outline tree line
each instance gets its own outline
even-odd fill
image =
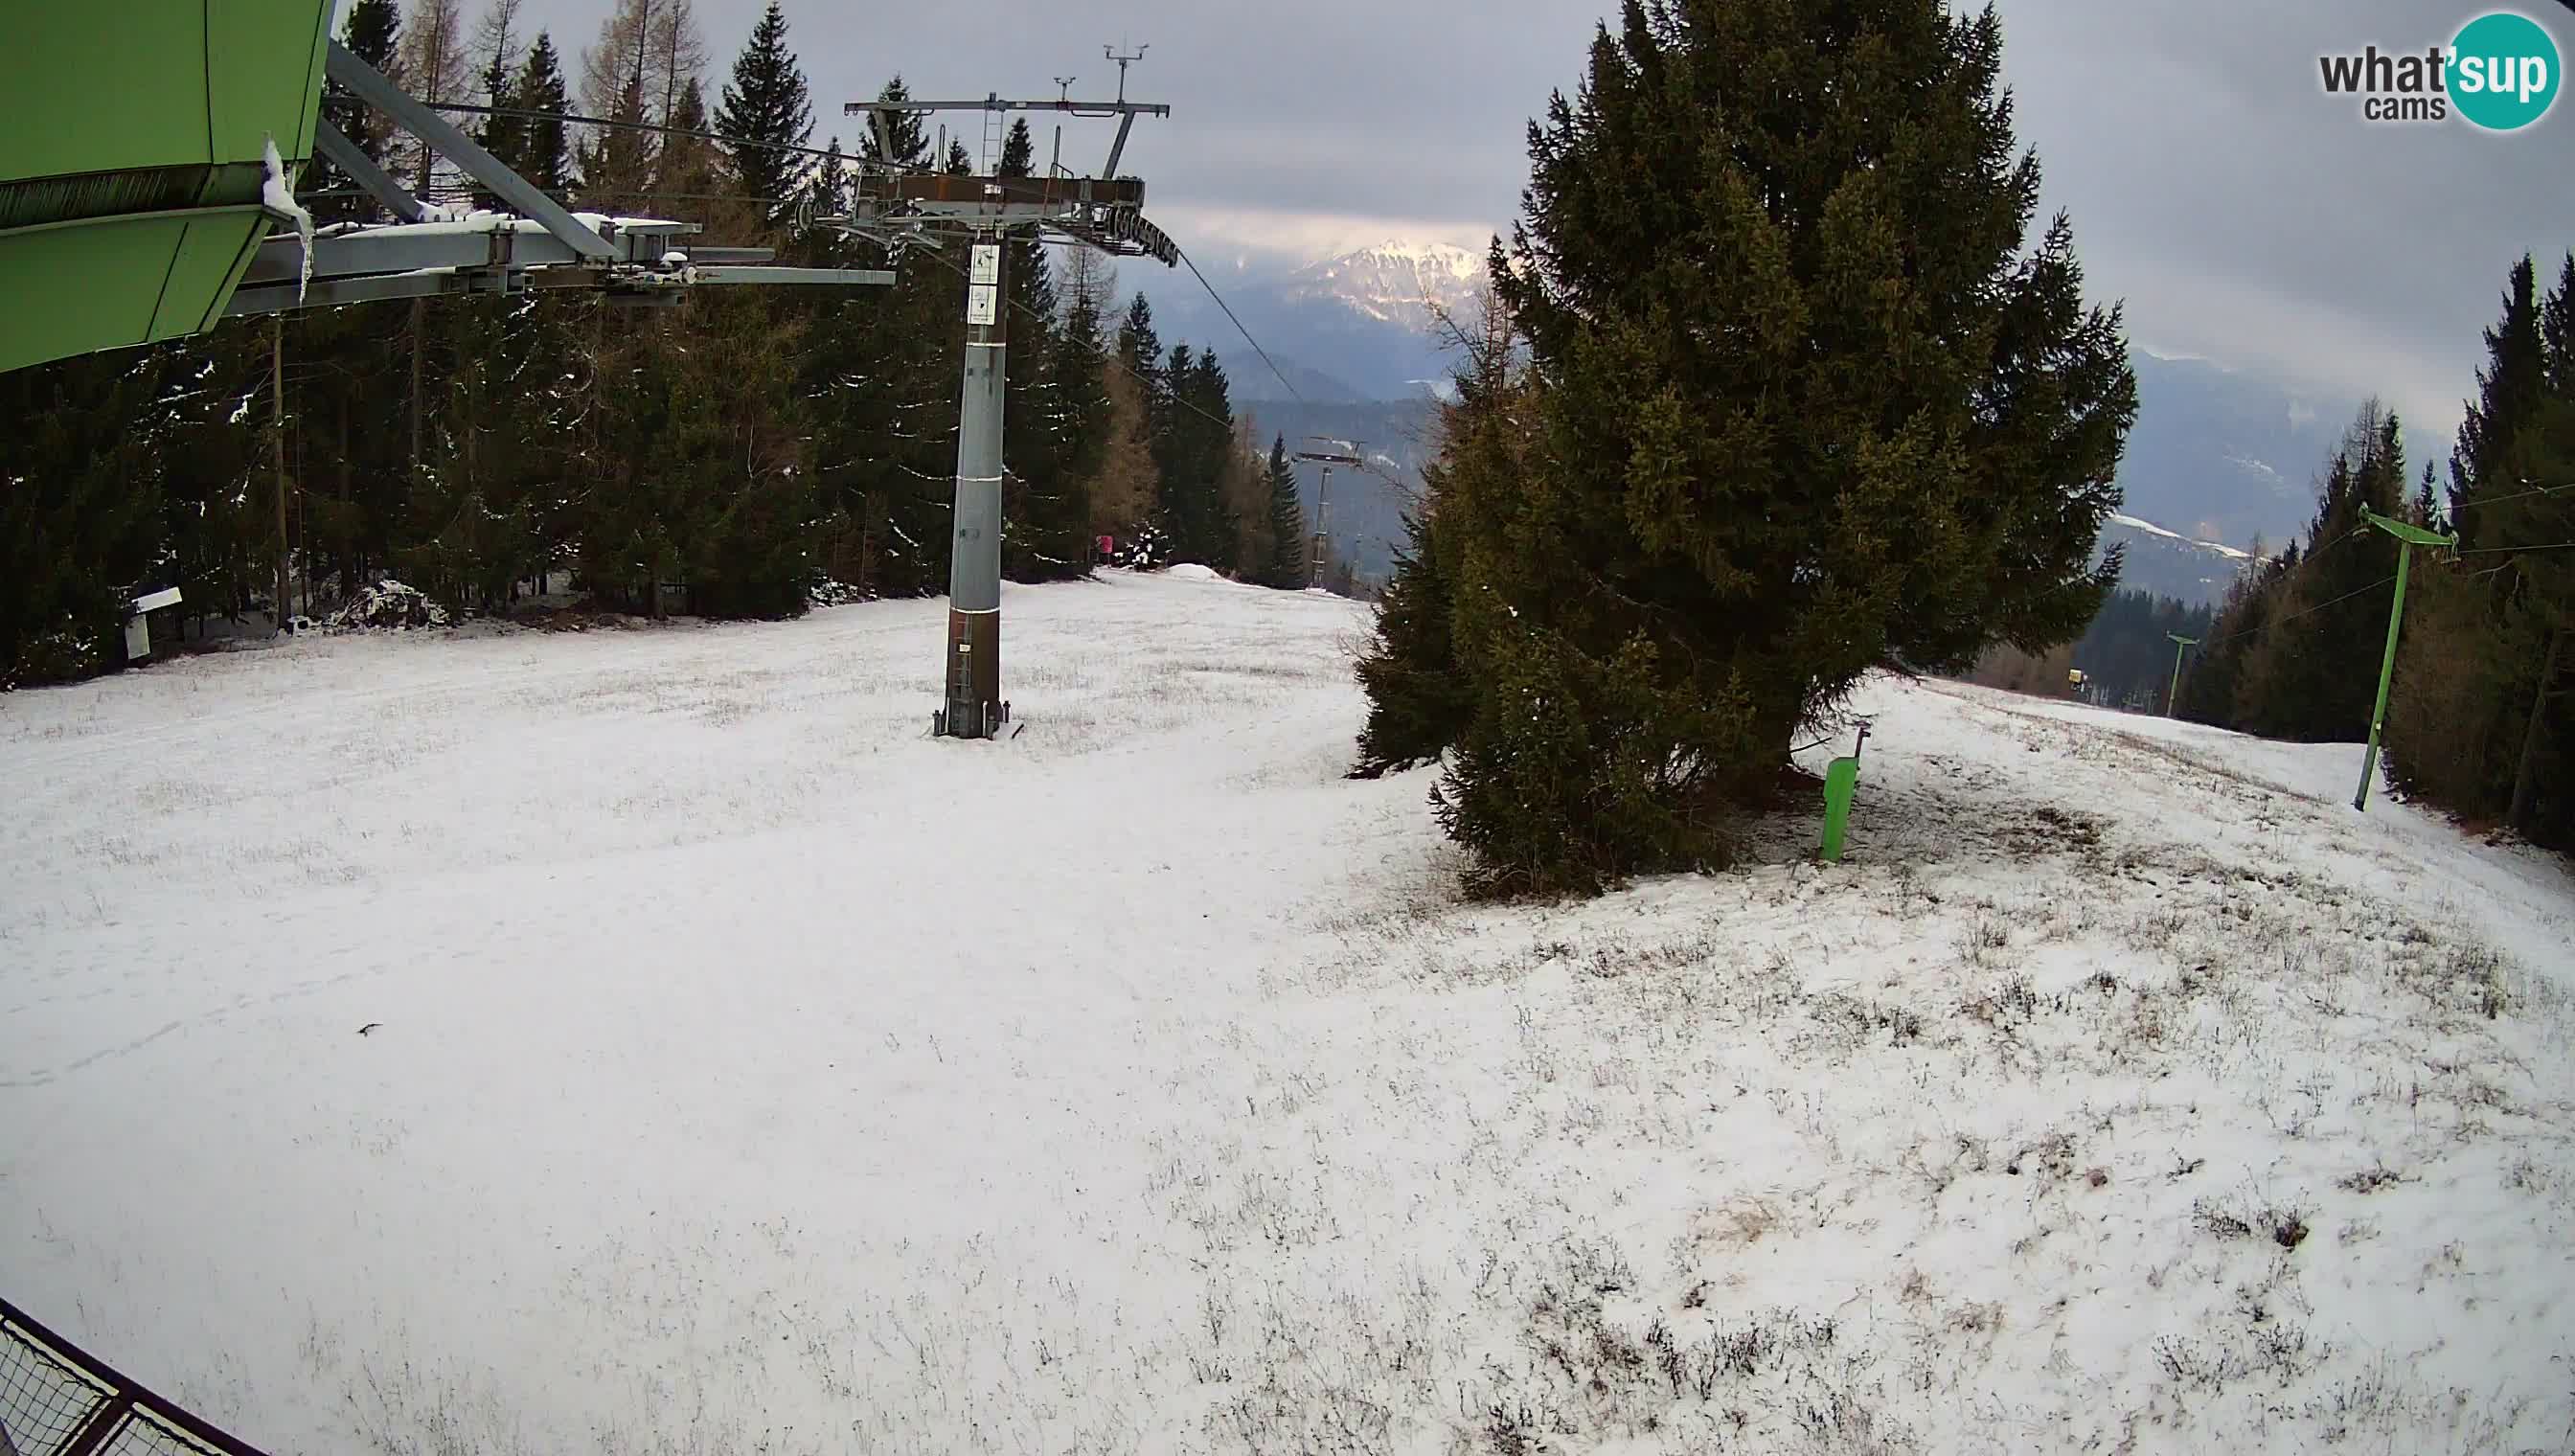
[[[899,597],[945,590],[966,282],[947,254],[911,251],[893,288],[707,288],[677,307],[642,307],[566,290],[317,308],[153,347],[0,374],[0,685],[59,681],[112,667],[124,603],[138,588],[182,587],[186,630],[278,611],[279,561],[290,565],[287,611],[315,610],[390,575],[464,611],[502,611],[528,593],[573,589],[604,610],[776,617],[802,612],[819,590]],[[343,33],[349,48],[424,100],[488,107],[468,131],[545,192],[585,211],[701,220],[710,237],[776,246],[782,261],[812,267],[897,267],[881,248],[823,223],[846,212],[855,165],[971,173],[979,163],[959,143],[939,156],[919,117],[902,116],[846,154],[838,137],[815,149],[811,96],[778,4],[768,7],[713,95],[692,0],[619,0],[572,72],[549,32],[526,33],[521,0],[496,0],[469,31],[456,0],[354,0]],[[1105,259],[1023,238],[1010,245],[1004,571],[1016,581],[1048,581],[1091,571],[1103,536],[1140,565],[1195,561],[1277,588],[1305,586],[1304,527],[1283,441],[1262,452],[1213,349],[1162,345],[1142,295],[1120,309]],[[490,206],[472,183],[333,83],[323,112],[424,200]],[[385,221],[379,206],[338,169],[318,163],[306,180],[318,224]],[[1034,141],[1024,120],[1011,128],[997,171],[1030,176]]]
[[[2173,693],[2174,673],[2181,661],[2176,636],[2196,644],[2209,640],[2216,609],[2121,587],[2113,591],[2078,640],[2045,651],[2029,652],[2002,645],[1989,650],[1965,676],[1971,683],[2028,694],[2075,699],[2134,712],[2166,713]]]
[[[2200,722],[2304,741],[2353,741],[2367,734],[2383,659],[2399,546],[2391,534],[2368,525],[2362,511],[2457,535],[2456,550],[2415,548],[2383,734],[2388,774],[2397,787],[2472,821],[2507,825],[2538,844],[2575,847],[2575,716],[2565,684],[2575,653],[2575,252],[2568,253],[2553,287],[2542,293],[2536,263],[2526,256],[2509,271],[2499,321],[2485,332],[2486,355],[2442,483],[2433,461],[2409,476],[2394,414],[2366,404],[2321,472],[2316,515],[2303,541],[2238,579],[2182,687],[2180,713]]]

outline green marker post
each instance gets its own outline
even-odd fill
[[[1841,859],[1847,818],[1855,788],[1860,752],[1869,733],[1869,722],[1861,719],[1852,756],[1834,758],[1828,765],[1824,785],[1826,812],[1820,856],[1825,862],[1837,862]]]
[[[2198,640],[2184,638],[2168,632],[2167,637],[2177,645],[2174,669],[2168,694],[2167,718],[2176,717],[2178,677],[2181,669],[2184,654],[2188,646],[2197,645]]]
[[[2412,546],[2456,547],[2455,536],[2430,531],[2379,515],[2363,507],[2363,520],[2395,537],[2400,543],[2400,555],[2380,678],[2370,724],[2364,766],[2354,801],[2355,810],[2364,811],[2378,758],[2379,743],[2392,678],[2408,578]]]

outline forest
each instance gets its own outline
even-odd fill
[[[966,286],[953,249],[906,249],[892,288],[708,288],[678,307],[641,307],[563,292],[351,305],[231,323],[201,338],[0,374],[0,686],[59,682],[114,668],[125,605],[136,593],[177,586],[186,601],[153,629],[188,641],[325,614],[375,582],[396,578],[462,616],[567,600],[632,615],[788,616],[817,601],[945,590]],[[1024,120],[993,159],[937,144],[917,116],[847,150],[835,135],[816,143],[812,99],[781,9],[772,4],[718,78],[689,0],[621,0],[577,58],[523,21],[521,0],[497,0],[469,26],[457,0],[353,0],[344,43],[423,99],[455,106],[480,144],[552,195],[586,212],[703,221],[709,241],[773,246],[784,263],[860,269],[898,264],[833,226],[857,166],[1029,175],[1037,148]],[[1203,563],[1243,580],[1288,589],[1308,585],[1304,525],[1283,440],[1259,438],[1213,347],[1161,341],[1141,294],[1121,303],[1108,259],[1026,237],[1010,245],[1005,574],[1024,583],[1082,575],[1100,559]],[[324,114],[418,196],[462,208],[492,200],[333,84]],[[323,226],[383,220],[375,202],[325,163],[299,187]],[[1325,569],[1318,585],[1356,588],[1349,571]]]

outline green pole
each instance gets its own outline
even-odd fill
[[[2380,735],[2389,693],[2408,578],[2411,544],[2403,542],[2400,546],[2399,564],[2375,705],[2373,709],[2363,769],[2354,801],[2354,809],[2364,811],[2378,756]]]
[[[2198,640],[2183,638],[2175,634],[2168,633],[2168,638],[2176,644],[2175,666],[2168,695],[2167,718],[2176,717],[2178,678],[2187,646],[2196,645]]]
[[[2354,800],[2355,809],[2363,812],[2377,763],[2380,739],[2398,643],[2410,564],[2410,552],[2412,545],[2455,546],[2456,538],[2385,517],[2363,507],[2361,514],[2366,521],[2400,540],[2400,555],[2379,684],[2371,719],[2363,769]]]

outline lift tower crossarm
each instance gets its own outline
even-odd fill
[[[416,100],[337,40],[330,41],[326,61],[327,74],[453,163],[519,213],[542,224],[544,230],[587,259],[607,262],[616,252],[607,241],[530,182],[469,139],[448,121]]]
[[[880,100],[845,103],[845,115],[866,115],[882,152],[890,146],[884,119],[889,113],[929,113],[943,111],[1001,112],[1052,112],[1092,118],[1118,117],[1120,125],[1102,176],[1114,179],[1135,119],[1139,116],[1170,117],[1171,105],[1126,101],[1074,101],[1067,99],[1029,101],[1005,100],[996,94],[981,100],[957,101],[912,100],[890,101]]]

